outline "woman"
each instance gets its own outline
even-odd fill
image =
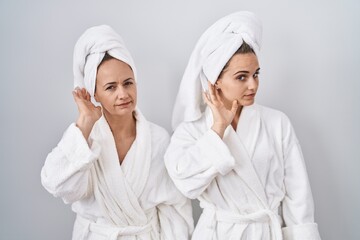
[[[76,122],[69,126],[59,143],[48,156],[41,172],[42,185],[53,195],[62,198],[65,203],[71,203],[73,211],[77,214],[72,239],[112,239],[189,239],[193,226],[190,202],[177,190],[168,176],[164,165],[163,158],[169,139],[167,132],[162,128],[146,120],[137,107],[136,70],[133,61],[120,36],[111,27],[103,25],[88,29],[79,39],[74,50],[74,64],[75,88],[73,95],[79,111],[79,116]],[[98,106],[93,105],[92,100],[96,101]]]
[[[201,36],[191,56],[183,77],[175,105],[173,117],[173,127],[176,128],[165,156],[165,161],[169,174],[180,191],[186,196],[199,199],[203,212],[195,229],[192,239],[246,239],[250,240],[263,239],[287,239],[316,240],[320,239],[317,226],[314,222],[314,213],[313,201],[306,171],[299,144],[289,120],[283,113],[254,103],[259,83],[259,68],[258,57],[262,27],[260,21],[251,12],[238,12],[220,19]],[[201,101],[202,88],[206,91],[202,94],[207,106]]]

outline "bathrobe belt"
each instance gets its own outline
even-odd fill
[[[98,223],[92,220],[83,217],[77,214],[77,221],[86,228],[84,230],[82,239],[85,239],[89,232],[91,232],[102,235],[108,240],[117,240],[121,236],[133,236],[142,234],[150,232],[154,226],[158,225],[158,220],[155,213],[146,225],[138,226],[131,226],[119,227],[102,223]]]
[[[276,240],[282,240],[282,236],[281,225],[279,218],[279,216],[275,210],[265,209],[261,209],[255,212],[247,214],[240,214],[228,211],[218,210],[212,207],[204,207],[204,213],[214,215],[216,221],[237,224],[248,224],[258,222],[269,223],[272,237],[271,239]]]

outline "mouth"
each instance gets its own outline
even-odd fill
[[[244,95],[244,97],[252,98],[256,96],[255,95],[257,94],[254,93],[250,94]]]
[[[130,102],[127,102],[119,104],[115,104],[115,107],[121,108],[125,108],[129,107],[132,103],[132,101],[128,101]]]

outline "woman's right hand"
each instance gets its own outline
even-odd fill
[[[235,117],[238,106],[237,100],[233,100],[232,106],[230,110],[226,108],[219,94],[219,90],[215,88],[216,87],[209,82],[208,83],[208,88],[210,93],[208,95],[205,91],[203,94],[204,99],[206,103],[210,108],[213,114],[213,124],[211,128],[213,130],[218,134],[220,138],[222,138],[224,134],[226,128],[230,125],[234,118]]]
[[[79,89],[81,88],[76,88],[72,93],[75,101],[77,105],[79,113],[79,116],[76,122],[77,127],[81,130],[86,140],[89,136],[93,126],[98,119],[102,116],[101,107],[99,106],[95,107],[95,106],[91,101],[91,97],[89,93],[87,92],[85,88]]]

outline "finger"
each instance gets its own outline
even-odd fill
[[[88,92],[87,91],[84,87],[81,91],[81,96],[83,100],[87,100],[88,98],[87,94],[88,96]]]
[[[78,87],[76,87],[73,91],[73,92],[76,96],[77,98],[81,97],[79,95],[79,92],[82,90]]]
[[[236,112],[238,108],[238,101],[236,100],[234,100],[232,104],[231,112],[234,114],[236,114]]]
[[[203,99],[205,103],[208,103],[209,101],[208,97],[206,92],[204,92],[206,91],[202,92]]]
[[[214,91],[214,87],[208,80],[208,86],[210,94],[210,101],[212,102],[216,101],[216,96]]]
[[[89,101],[91,100],[91,97],[89,93],[87,91],[86,94],[86,100]]]
[[[86,90],[86,99],[87,101],[91,101],[91,97],[90,93]]]
[[[73,91],[73,96],[77,98],[75,99],[79,99],[80,98],[79,94],[80,90],[81,89],[77,87],[77,89],[76,87]]]
[[[78,107],[79,107],[80,101],[81,103],[81,98],[80,98],[78,93],[75,89],[73,92],[72,90],[72,93],[74,100]]]
[[[96,106],[96,109],[101,112],[101,106]]]
[[[212,104],[207,93],[205,92],[203,92],[203,98],[206,104],[210,106],[212,105]]]
[[[86,94],[87,92],[85,88],[82,88],[81,90],[81,94],[83,99],[86,99]]]
[[[72,90],[72,94],[75,101],[77,101],[77,97],[78,99],[77,94],[75,89],[73,92]]]
[[[85,99],[83,97],[83,89],[79,89],[81,90],[77,91],[78,95],[78,98],[81,100]]]

